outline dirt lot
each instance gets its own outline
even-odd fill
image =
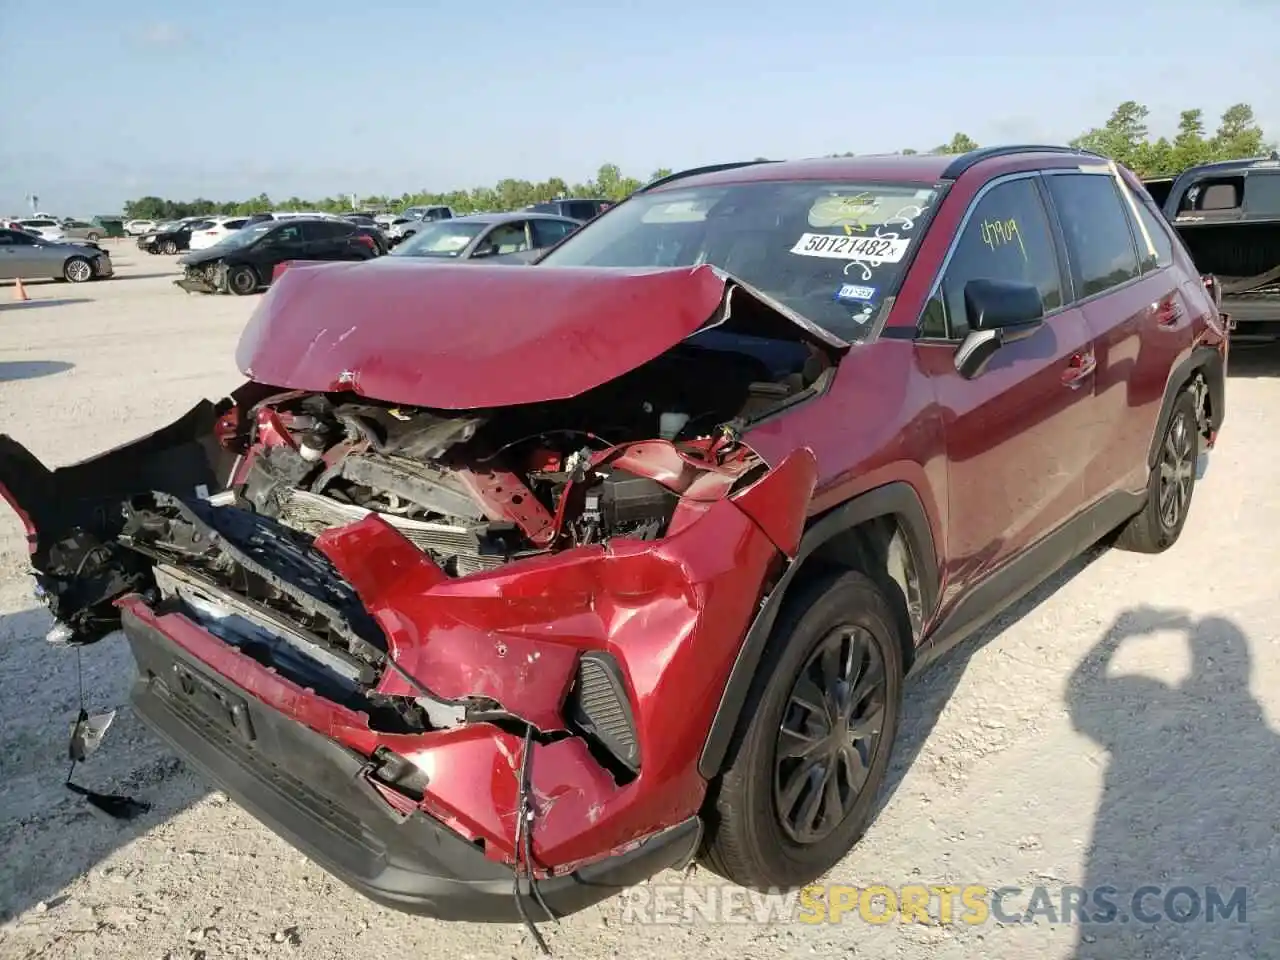
[[[1171,887],[1247,889],[1246,917],[1153,922],[1053,923],[1043,911],[1034,923],[868,924],[854,909],[838,924],[687,922],[668,899],[660,924],[639,924],[652,900],[614,900],[545,930],[556,955],[570,957],[760,958],[786,955],[916,958],[1211,958],[1280,956],[1280,920],[1275,883],[1280,856],[1280,740],[1279,500],[1273,486],[1280,469],[1280,352],[1254,349],[1234,355],[1226,429],[1179,546],[1155,559],[1105,551],[1077,564],[909,689],[905,735],[896,752],[892,791],[864,843],[827,878],[837,884],[1012,886],[1024,891],[1006,900],[1005,916],[1023,911],[1037,885],[1058,905],[1064,886],[1115,886],[1122,914],[1134,887],[1160,887],[1145,905],[1157,912]],[[205,786],[151,738],[125,707],[131,662],[118,636],[82,652],[83,683],[91,708],[124,707],[103,748],[77,775],[82,783],[148,800],[153,810],[130,825],[101,820],[64,789],[66,734],[77,705],[76,655],[45,647],[47,620],[31,599],[17,521],[2,510],[0,530],[0,957],[93,958],[334,957],[366,952],[401,957],[530,957],[536,954],[519,927],[440,924],[381,910],[345,888]],[[185,296],[171,285],[172,260],[141,255],[126,243],[116,247],[121,277],[103,285],[32,284],[30,304],[10,304],[11,287],[0,287],[0,425],[54,464],[78,459],[163,424],[200,397],[235,385],[232,347],[255,300]],[[713,878],[700,870],[687,880],[711,904]]]

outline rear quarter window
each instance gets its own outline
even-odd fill
[[[1137,243],[1141,272],[1146,274],[1173,264],[1173,247],[1169,232],[1170,227],[1164,217],[1154,212],[1139,194],[1126,184],[1126,205],[1131,227]]]
[[[1245,180],[1244,199],[1245,213],[1252,216],[1262,216],[1280,218],[1280,171],[1251,171]]]

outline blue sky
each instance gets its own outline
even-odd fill
[[[1215,7],[1200,0],[1039,2],[1004,0],[888,2],[741,0],[589,4],[575,0],[443,4],[409,0],[222,0],[216,3],[79,0],[0,0],[0,213],[18,212],[30,191],[53,213],[82,214],[116,211],[125,199],[150,194],[179,198],[392,193],[489,185],[503,177],[583,179],[607,161],[640,178],[659,168],[763,156],[786,157],[933,147],[961,129],[982,142],[1065,140],[1104,120],[1116,103],[1131,98],[1148,104],[1155,133],[1172,131],[1180,109],[1201,106],[1212,121],[1231,102],[1250,101],[1271,140],[1280,139],[1280,58],[1275,51],[1280,0],[1225,0]]]

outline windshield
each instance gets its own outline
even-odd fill
[[[227,248],[248,246],[279,225],[276,221],[263,221],[258,223],[249,225],[228,234],[218,242],[217,246]]]
[[[937,194],[925,185],[790,181],[672,189],[636,195],[574,233],[538,262],[544,266],[671,267],[709,263],[754,287],[847,342],[864,339],[879,306],[899,288],[905,259],[923,232],[923,222]]]
[[[458,257],[462,251],[488,224],[474,223],[466,224],[453,221],[438,221],[423,227],[408,240],[392,251],[392,255],[401,256],[440,257]]]

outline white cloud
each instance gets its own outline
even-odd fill
[[[159,22],[148,25],[144,28],[140,35],[141,40],[148,45],[158,47],[176,47],[186,42],[187,35],[183,29],[174,24],[166,22]]]

